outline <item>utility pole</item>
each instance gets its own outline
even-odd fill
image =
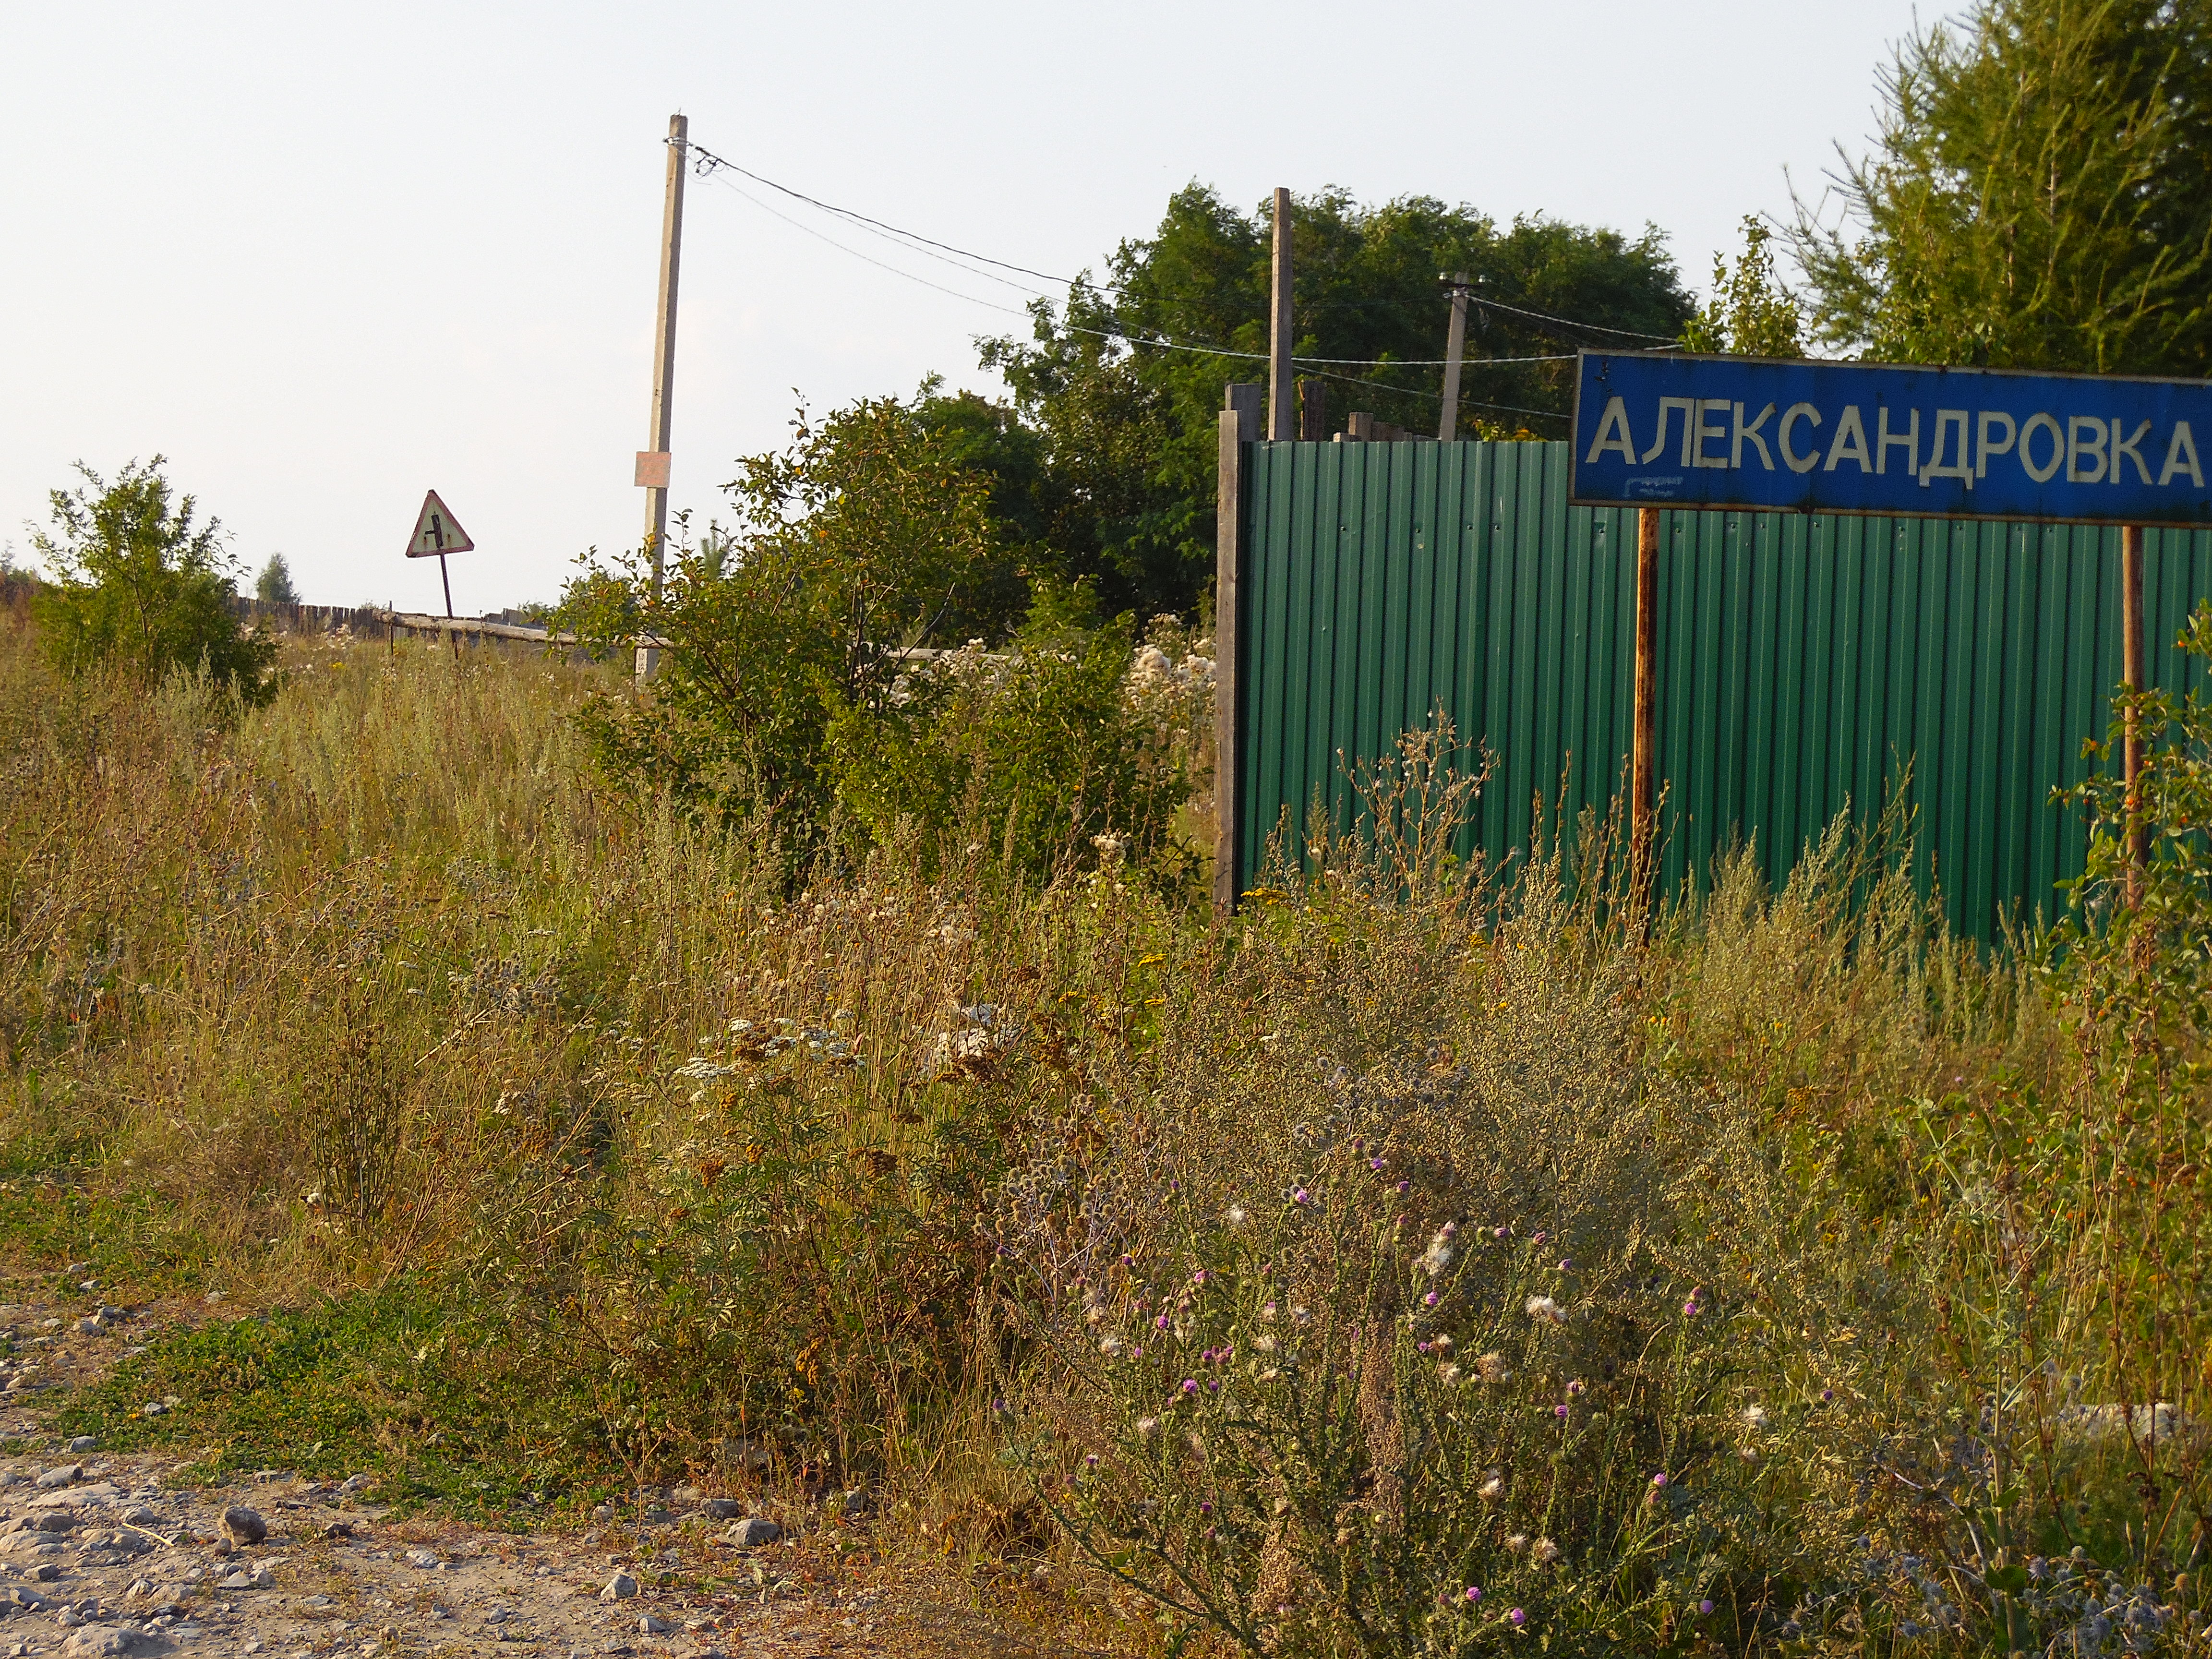
[[[1455,441],[1469,293],[1469,275],[1460,270],[1446,280],[1452,298],[1438,437],[1443,443]]]
[[[652,592],[657,600],[663,585],[672,413],[672,390],[679,257],[684,180],[688,169],[688,118],[678,113],[671,117],[668,139],[648,451],[638,454],[636,482],[647,489],[645,535],[652,568]],[[659,648],[641,644],[635,651],[635,673],[641,681],[658,668]]]
[[[1274,191],[1267,438],[1273,441],[1291,441],[1297,437],[1291,358],[1292,342],[1292,255],[1290,191],[1279,186]]]

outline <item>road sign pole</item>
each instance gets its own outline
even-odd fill
[[[649,451],[665,456],[670,450],[672,423],[672,386],[679,258],[684,181],[688,168],[688,117],[672,115],[668,137],[650,427]],[[667,519],[667,490],[665,475],[659,483],[648,485],[645,532],[651,564],[651,591],[656,601],[661,594],[665,569],[664,545]],[[658,669],[659,648],[640,645],[635,651],[635,673],[641,681]]]
[[[447,618],[451,622],[454,618],[447,556],[442,550],[439,555],[441,579],[444,592]],[[460,653],[458,633],[449,629],[448,638],[456,662],[459,660]]]
[[[1661,512],[1656,507],[1643,507],[1638,513],[1630,820],[1632,906],[1648,922],[1654,887],[1656,764],[1656,640]]]
[[[2121,563],[2123,655],[2123,691],[2132,698],[2144,687],[2142,599],[2143,528],[2131,524],[2123,527]],[[2131,703],[2124,715],[2123,763],[2128,850],[2124,901],[2130,910],[2139,906],[2148,850],[2148,830],[2140,817],[2139,782],[2143,757],[2139,715]]]

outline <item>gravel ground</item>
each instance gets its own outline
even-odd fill
[[[685,1487],[623,1525],[514,1534],[389,1515],[365,1478],[321,1485],[271,1470],[225,1490],[191,1486],[171,1479],[185,1463],[176,1453],[113,1455],[50,1439],[37,1404],[50,1386],[95,1376],[128,1341],[144,1340],[143,1320],[119,1320],[114,1331],[49,1326],[43,1309],[23,1304],[0,1308],[0,1320],[34,1343],[40,1377],[0,1395],[0,1433],[52,1448],[41,1455],[0,1458],[0,1656],[209,1655],[616,1655],[788,1658],[821,1655],[1073,1656],[1097,1650],[1068,1645],[1013,1615],[984,1610],[982,1592],[925,1559],[875,1555],[865,1519],[837,1528],[838,1551],[824,1535],[749,1541],[744,1515]],[[226,1534],[227,1511],[251,1509],[267,1529],[261,1542],[235,1543]],[[229,1531],[252,1535],[252,1523],[235,1516]]]

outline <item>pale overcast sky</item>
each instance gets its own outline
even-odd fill
[[[1171,190],[1198,179],[1249,210],[1274,187],[1343,186],[1367,202],[1423,192],[1488,211],[1664,231],[1693,287],[1745,212],[1785,210],[1790,185],[1816,191],[1838,139],[1858,149],[1872,128],[1876,68],[1914,20],[1909,0],[1394,3],[770,4],[65,4],[0,0],[0,544],[27,561],[27,530],[78,458],[103,471],[163,452],[173,478],[223,520],[249,568],[282,550],[307,599],[440,609],[435,564],[401,556],[422,492],[434,486],[478,544],[453,562],[455,606],[463,615],[556,594],[582,548],[635,544],[642,522],[632,458],[645,445],[666,118],[682,110],[697,142],[774,179],[948,242],[1051,273],[1098,267],[1118,239],[1150,231]],[[971,340],[1024,322],[861,263],[722,187],[690,181],[679,311],[672,504],[712,513],[734,458],[782,441],[797,391],[817,408],[913,388],[927,372],[986,390]],[[948,287],[1016,306],[1021,295],[896,252],[778,200],[793,218]]]

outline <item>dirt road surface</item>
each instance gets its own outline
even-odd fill
[[[146,1328],[94,1332],[32,1303],[0,1306],[0,1328],[12,1327],[37,1378],[0,1395],[0,1432],[40,1451],[0,1458],[0,1656],[667,1656],[667,1659],[811,1659],[815,1656],[1000,1656],[1057,1659],[1102,1650],[1067,1643],[994,1601],[988,1589],[921,1559],[874,1554],[866,1521],[761,1542],[764,1527],[689,1488],[597,1526],[514,1534],[391,1513],[365,1478],[321,1485],[272,1469],[228,1488],[202,1488],[179,1479],[190,1453],[105,1455],[96,1447],[70,1448],[51,1436],[41,1406],[57,1385],[95,1375]],[[232,1510],[252,1510],[267,1530],[261,1542],[233,1543],[224,1521]]]

